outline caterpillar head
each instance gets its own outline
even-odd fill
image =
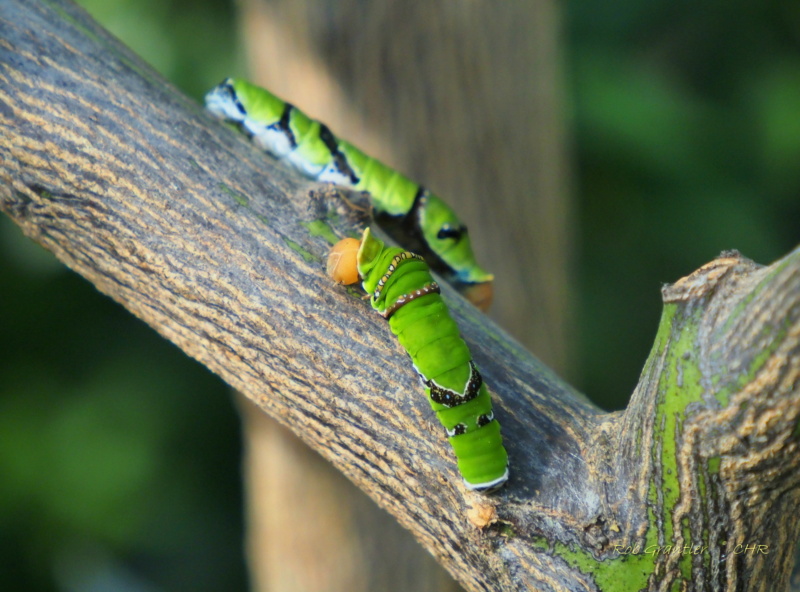
[[[372,235],[369,226],[364,230],[361,240],[350,238],[339,241],[331,250],[329,254],[326,267],[327,275],[338,283],[350,285],[368,277],[369,273],[378,262],[384,249],[384,243]],[[372,290],[365,287],[368,292]]]
[[[368,226],[364,231],[361,240],[350,238],[345,238],[334,245],[329,253],[326,266],[326,274],[337,283],[348,285],[356,283],[361,278],[365,277],[376,261],[384,246],[381,241],[372,236]]]
[[[451,208],[435,194],[426,193],[421,199],[418,211],[419,224],[426,242],[434,253],[452,269],[458,281],[466,283],[483,283],[493,281],[493,276],[484,270],[478,265],[473,252],[467,228],[459,219]]]
[[[328,257],[326,269],[327,275],[337,283],[348,285],[356,283],[361,279],[365,279],[376,263],[384,247],[384,243],[373,236],[369,228],[365,228],[361,241],[352,238],[348,238],[338,242],[331,250]],[[473,282],[465,282],[461,287],[462,292],[468,300],[481,310],[487,311],[491,304],[493,295],[492,282],[493,276],[479,269],[480,274],[476,277],[488,278],[481,281]]]
[[[327,261],[326,270],[327,275],[337,283],[347,285],[353,284],[359,281],[359,276],[357,264],[357,257],[361,241],[354,238],[345,238],[334,245],[329,253]]]
[[[419,218],[418,222],[426,243],[436,255],[440,259],[451,269],[455,278],[460,285],[459,289],[475,306],[484,311],[488,310],[492,300],[493,292],[492,284],[493,276],[484,270],[477,264],[466,227],[458,218],[453,210],[435,194],[426,193],[421,199],[418,214]]]

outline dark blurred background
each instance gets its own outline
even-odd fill
[[[603,408],[623,408],[651,346],[661,309],[659,288],[695,270],[723,250],[735,248],[760,263],[769,263],[795,247],[800,235],[800,5],[795,0],[679,2],[631,0],[563,3],[566,90],[578,239],[573,302],[577,341],[567,377]],[[247,582],[243,552],[238,418],[231,394],[222,382],[66,268],[2,217],[0,221],[0,336],[5,346],[0,365],[0,583],[2,590],[148,591],[165,590],[245,590]],[[233,3],[208,0],[82,0],[83,7],[191,97],[197,98],[229,73],[244,71],[237,43]]]

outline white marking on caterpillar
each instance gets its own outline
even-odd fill
[[[404,251],[393,257],[393,258],[388,267],[387,271],[380,279],[377,284],[372,296],[373,300],[377,300],[379,298],[385,284],[400,264],[407,260],[416,260],[425,261],[422,257],[414,253],[408,251]]]
[[[430,398],[437,403],[449,407],[453,407],[467,402],[478,396],[483,380],[473,361],[470,360],[470,375],[462,392],[460,393],[437,384],[434,379],[428,379],[425,384],[430,390]]]

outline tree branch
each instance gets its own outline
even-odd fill
[[[679,581],[689,590],[772,590],[786,587],[797,536],[799,405],[800,250],[767,268],[730,252],[664,290],[665,310],[652,353],[626,413],[603,414],[448,289],[444,293],[495,396],[513,470],[509,486],[495,499],[468,492],[461,484],[453,458],[404,353],[385,324],[358,296],[332,285],[323,272],[327,229],[337,236],[355,233],[363,223],[333,191],[304,181],[260,153],[242,137],[213,120],[66,0],[39,2],[7,0],[0,5],[0,207],[36,241],[302,437],[404,524],[470,590],[671,590]],[[696,554],[680,552],[685,544],[707,547]],[[737,545],[764,545],[760,553]]]

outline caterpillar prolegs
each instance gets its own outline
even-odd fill
[[[366,155],[353,145],[336,137],[324,124],[310,118],[292,105],[278,98],[266,90],[243,80],[228,78],[205,96],[206,108],[216,116],[239,124],[252,138],[257,145],[277,158],[285,160],[307,177],[369,193],[377,222],[398,241],[424,254],[433,268],[451,282],[474,304],[486,311],[491,303],[493,276],[482,269],[475,259],[467,229],[448,205],[437,196],[379,161]]]
[[[422,257],[399,248],[387,247],[366,228],[360,243],[355,239],[346,239],[334,246],[328,261],[328,274],[338,283],[355,283],[360,278],[374,309],[388,320],[391,329],[409,355],[426,389],[431,406],[444,426],[458,462],[458,466],[467,488],[490,493],[502,486],[508,479],[507,453],[503,445],[499,425],[493,414],[490,394],[453,319],[439,293],[439,288]]]

